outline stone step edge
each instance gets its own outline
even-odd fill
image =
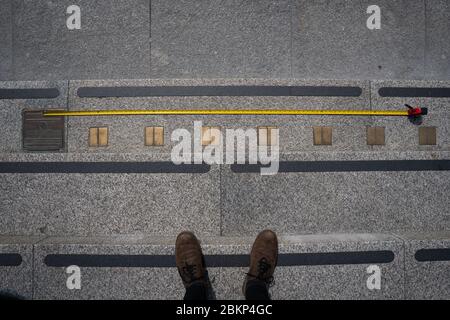
[[[35,236],[13,235],[0,235],[0,246],[5,245],[34,245],[38,246],[51,245],[98,246],[135,246],[145,245],[174,247],[176,236],[131,235],[91,236]],[[383,242],[423,241],[436,240],[450,240],[450,230],[431,232],[382,233],[348,233],[314,234],[291,235],[281,234],[278,235],[279,245],[285,247],[296,245],[308,245],[334,243],[360,243]],[[247,236],[243,237],[237,236],[206,236],[199,239],[202,245],[208,247],[225,246],[241,247],[246,248],[252,244],[257,234],[253,236]]]
[[[450,159],[450,150],[430,151],[389,151],[391,150],[381,151],[374,150],[372,151],[330,151],[326,152],[306,151],[280,153],[279,159],[282,161],[294,160],[305,161],[334,160],[338,161],[353,160],[427,160]],[[0,162],[14,162],[51,161],[85,161],[89,162],[102,161],[170,161],[171,157],[170,153],[109,153],[105,152],[81,153],[29,153],[23,152],[21,153],[0,153]]]

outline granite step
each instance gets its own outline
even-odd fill
[[[353,152],[281,154],[280,172],[272,176],[262,176],[258,170],[254,171],[232,165],[174,166],[168,154],[143,155],[139,154],[0,154],[0,173],[1,189],[0,200],[1,218],[0,233],[5,235],[90,236],[102,236],[122,234],[149,235],[175,235],[186,227],[204,236],[241,236],[266,228],[271,228],[281,234],[434,231],[450,229],[450,221],[447,212],[449,198],[441,195],[449,188],[448,152]],[[283,169],[288,162],[290,168]]]
[[[0,101],[0,112],[5,120],[0,129],[3,139],[0,145],[1,162],[29,161],[148,162],[169,161],[173,144],[169,136],[173,130],[182,127],[192,131],[193,120],[202,120],[205,125],[226,128],[255,128],[259,126],[277,126],[280,130],[281,161],[378,160],[447,160],[450,146],[448,131],[448,111],[449,97],[442,96],[384,97],[379,90],[386,87],[448,89],[449,81],[387,81],[234,79],[174,80],[149,79],[145,80],[118,80],[1,82],[0,89],[37,89],[56,88],[60,96],[30,98],[22,91],[3,91],[4,97]],[[448,230],[450,222],[447,214],[448,198],[440,196],[441,192],[449,189],[447,171],[386,172],[381,169],[376,171],[308,172],[285,172],[267,178],[253,173],[235,173],[229,165],[213,166],[206,172],[152,172],[56,173],[45,172],[37,173],[3,172],[0,176],[2,183],[1,206],[3,214],[0,235],[59,235],[90,236],[124,234],[176,235],[182,228],[190,228],[202,235],[240,236],[267,226],[283,234],[432,231]],[[69,117],[65,124],[65,150],[51,154],[24,152],[22,146],[22,114],[23,110],[63,109],[70,110],[125,109],[260,108],[289,109],[401,109],[405,103],[430,107],[430,112],[422,126],[412,125],[406,118],[270,116],[254,117],[187,116],[129,117]],[[251,96],[181,96],[170,94],[170,90],[182,86],[195,90],[214,87],[225,90],[238,86],[274,87],[288,94]],[[89,88],[96,90],[106,87],[120,87],[121,92],[136,88],[157,87],[169,93],[165,96],[141,95],[135,98],[129,95],[98,98],[82,96],[79,90]],[[144,130],[145,126],[164,126],[164,146],[150,147],[144,145]],[[107,147],[89,147],[88,136],[91,127],[109,127],[109,142]],[[313,145],[313,130],[314,126],[331,126],[333,130],[332,146]],[[367,145],[367,127],[385,126],[385,145],[375,146]],[[436,128],[436,145],[419,145],[420,128]],[[326,91],[330,88],[359,88],[357,96],[328,96]],[[299,87],[301,91],[314,89],[316,96],[293,95]],[[293,86],[297,89],[286,91],[282,88]]]
[[[280,252],[279,263],[275,273],[275,285],[270,289],[273,299],[450,299],[450,290],[447,279],[450,271],[449,258],[450,235],[448,231],[440,233],[416,234],[344,234],[280,236]],[[3,292],[14,293],[26,298],[41,299],[181,299],[184,291],[174,264],[174,237],[123,236],[117,237],[52,237],[42,238],[1,236],[0,241],[1,259],[0,286]],[[248,254],[254,238],[248,237],[200,237],[213,290],[211,296],[220,299],[242,299],[241,287],[248,265]],[[66,273],[68,265],[79,265],[81,276],[81,289],[68,289],[66,283],[70,274]],[[375,277],[380,274],[379,288]]]
[[[201,121],[204,126],[219,127],[224,135],[226,129],[255,129],[262,126],[273,126],[278,128],[280,139],[279,148],[282,153],[306,151],[422,151],[450,151],[448,106],[450,102],[448,95],[450,85],[449,81],[372,81],[324,80],[212,79],[210,80],[107,80],[73,81],[1,82],[0,89],[24,89],[55,88],[61,93],[55,98],[28,99],[24,96],[13,99],[3,97],[0,101],[0,115],[6,120],[0,131],[4,139],[0,147],[2,153],[23,153],[21,130],[22,126],[22,111],[27,110],[64,109],[68,110],[157,109],[294,109],[404,110],[406,104],[430,108],[428,113],[421,126],[411,124],[406,117],[304,116],[190,116],[72,117],[66,118],[65,147],[62,151],[74,153],[170,153],[176,142],[170,141],[173,130],[182,128],[188,130],[192,135],[194,121]],[[97,98],[80,96],[77,91],[84,88],[118,87],[133,92],[133,87],[164,87],[187,86],[194,89],[207,86],[225,87],[236,86],[275,86],[280,87],[293,86],[319,89],[315,96],[172,96],[120,96]],[[378,91],[385,87],[446,89],[447,94],[441,97],[382,97]],[[149,126],[164,127],[164,145],[156,147],[146,146],[144,142],[144,129]],[[107,127],[109,132],[108,145],[104,147],[90,147],[88,143],[89,137],[89,129],[95,127]],[[332,127],[332,145],[313,145],[313,127]],[[367,141],[367,131],[369,127],[384,127],[385,140],[381,145],[369,145]],[[361,89],[359,96],[326,96],[328,87],[352,87]],[[436,143],[429,145],[419,145],[419,131],[423,127],[436,129]],[[321,89],[325,96],[319,96]]]
[[[381,16],[381,29],[368,29],[367,23],[372,14],[371,4],[361,0],[327,2],[306,0],[262,0],[255,2],[229,0],[223,1],[128,0],[117,0],[112,7],[107,0],[78,4],[81,12],[81,30],[69,30],[66,25],[66,9],[73,4],[69,1],[44,1],[3,0],[3,9],[0,13],[0,80],[8,80],[134,78],[246,78],[377,79],[449,79],[450,72],[448,35],[449,5],[447,0],[377,1]]]

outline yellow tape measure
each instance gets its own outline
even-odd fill
[[[117,116],[121,115],[125,116],[142,115],[333,115],[356,116],[408,116],[411,114],[406,110],[402,111],[380,110],[285,110],[275,110],[271,109],[263,110],[259,109],[235,110],[206,110],[197,109],[193,110],[107,110],[73,111],[50,110],[44,111],[44,116]]]

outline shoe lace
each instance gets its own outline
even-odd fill
[[[200,278],[195,276],[195,274],[197,271],[197,265],[192,264],[188,264],[186,261],[185,264],[182,268],[182,274],[184,278],[187,281],[192,282],[200,279]]]
[[[249,273],[246,273],[248,276],[253,277],[259,280],[263,281],[268,284],[267,285],[271,286],[274,284],[274,280],[273,276],[268,276],[270,277],[265,276],[268,271],[270,270],[271,266],[271,265],[265,257],[262,257],[258,262],[258,273],[257,275],[253,275]]]

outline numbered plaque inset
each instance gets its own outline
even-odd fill
[[[436,127],[420,127],[419,130],[419,145],[435,145],[437,144],[436,133]]]
[[[95,127],[89,129],[89,147],[107,147],[108,145],[108,128],[106,127]]]
[[[385,128],[383,127],[368,127],[367,130],[367,145],[385,145]]]
[[[219,143],[219,136],[221,129],[220,127],[213,127],[205,126],[203,127],[202,128],[201,144],[202,146],[213,145],[218,145]]]
[[[145,146],[163,146],[164,144],[164,127],[146,127],[145,130]]]
[[[261,146],[273,146],[277,145],[277,141],[276,140],[272,141],[272,135],[279,134],[274,132],[274,130],[278,130],[278,128],[277,127],[269,126],[264,126],[262,127],[258,127],[258,145]]]
[[[314,145],[332,145],[332,127],[313,127],[313,141]]]

